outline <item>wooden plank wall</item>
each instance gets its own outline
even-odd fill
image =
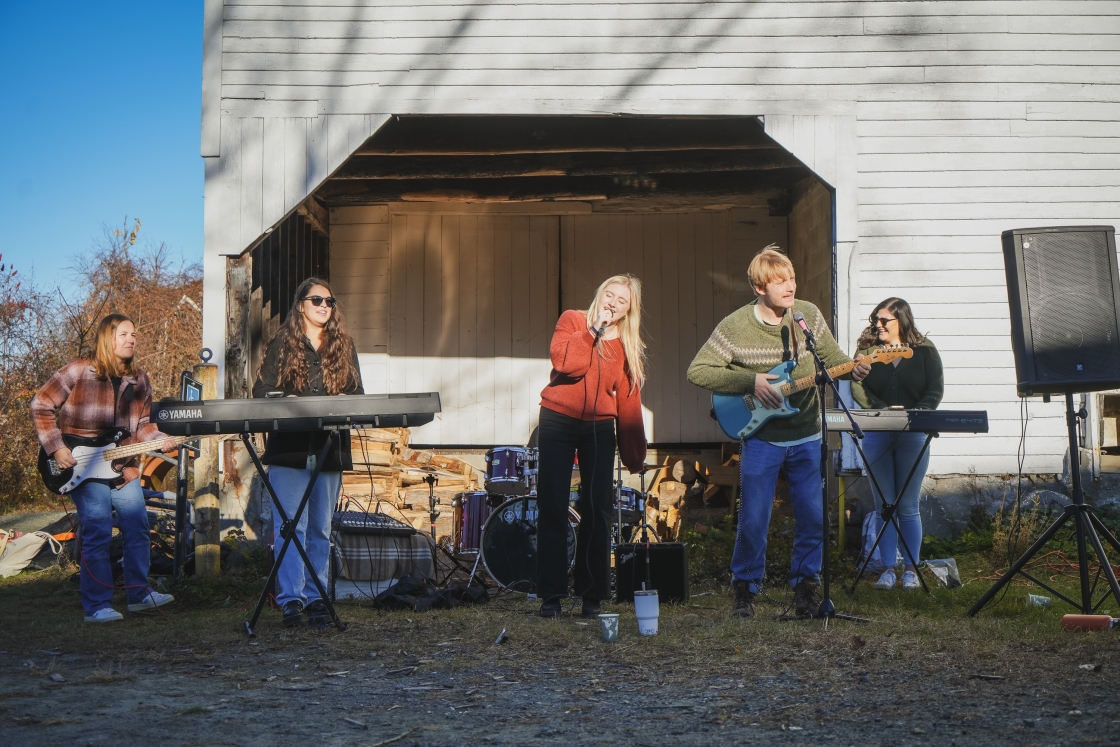
[[[348,316],[365,326],[355,328],[367,391],[440,391],[444,412],[432,424],[413,430],[414,443],[491,445],[527,443],[536,425],[540,391],[549,378],[548,346],[559,312],[559,220],[558,216],[490,213],[431,212],[392,212],[386,205],[332,210],[332,275],[337,286],[347,289],[343,299]]]
[[[807,180],[795,186],[793,207],[788,218],[789,230],[788,253],[797,273],[797,297],[814,303],[832,325],[833,315],[833,257],[832,234],[833,230],[832,197],[828,189],[816,180]]]
[[[709,416],[710,404],[708,394],[687,382],[685,373],[694,356],[723,317],[755,297],[746,280],[746,268],[756,251],[770,242],[786,245],[786,218],[771,218],[765,210],[736,209],[715,211],[582,215],[564,217],[562,227],[561,276],[564,308],[586,309],[600,283],[611,275],[628,272],[637,276],[643,283],[643,335],[647,343],[648,375],[642,394],[643,404],[652,413],[652,430],[646,435],[652,443],[694,443],[726,440]]]
[[[947,365],[946,405],[988,409],[992,431],[984,438],[942,437],[934,447],[933,472],[1014,472],[1019,429],[999,239],[1000,231],[1025,225],[1120,224],[1120,4],[1098,0],[948,0],[925,2],[622,2],[603,4],[502,0],[486,3],[338,0],[226,0],[220,27],[221,66],[204,61],[208,90],[221,89],[220,156],[206,166],[207,277],[222,277],[216,255],[241,251],[303,198],[385,119],[379,112],[504,114],[854,115],[857,139],[858,240],[850,269],[858,279],[860,317],[885,295],[897,294],[911,301],[921,328],[937,342]],[[1037,405],[1028,424],[1027,472],[1061,472],[1066,443],[1060,405]],[[221,345],[224,293],[207,284],[206,344]],[[212,140],[214,107],[206,107],[207,130]]]
[[[754,297],[744,276],[752,254],[768,242],[786,243],[786,218],[746,209],[684,213],[531,215],[503,212],[499,205],[484,213],[458,213],[451,204],[427,211],[394,212],[391,205],[332,209],[331,275],[333,285],[357,342],[367,391],[441,391],[444,412],[436,422],[415,431],[415,442],[451,444],[525,444],[536,425],[540,391],[549,378],[548,346],[560,309],[586,308],[598,284],[609,275],[630,272],[642,279],[644,291],[643,332],[649,346],[649,375],[642,401],[652,414],[651,441],[660,443],[709,442],[725,439],[709,417],[707,395],[684,380],[687,365],[721,318]]]

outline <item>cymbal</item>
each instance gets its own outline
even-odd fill
[[[448,472],[429,467],[395,466],[391,468],[400,471],[405,471],[418,473],[435,475],[439,477],[462,478],[463,475]]]
[[[667,469],[669,468],[669,465],[657,465],[643,464],[638,471],[640,473],[644,473],[652,470]]]

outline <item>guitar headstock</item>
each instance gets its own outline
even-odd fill
[[[899,358],[909,358],[913,356],[913,350],[908,344],[902,343],[896,344],[880,346],[867,355],[866,357],[872,363],[887,363]]]

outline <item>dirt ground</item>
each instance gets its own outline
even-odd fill
[[[619,744],[648,746],[729,744],[944,745],[1120,745],[1120,635],[1062,634],[1056,621],[1065,610],[1024,608],[1018,587],[999,606],[972,620],[962,614],[987,586],[925,594],[860,588],[854,597],[835,587],[832,596],[840,610],[871,617],[873,622],[776,621],[782,606],[764,601],[755,620],[730,619],[728,592],[709,588],[684,605],[663,606],[658,636],[640,637],[630,605],[607,605],[622,615],[620,640],[601,643],[597,627],[570,613],[557,620],[540,619],[533,602],[509,595],[475,608],[423,613],[378,611],[350,604],[339,607],[347,632],[283,631],[277,612],[266,610],[252,642],[239,631],[257,587],[237,579],[179,589],[179,601],[164,614],[128,615],[122,624],[84,625],[69,573],[57,570],[0,581],[0,743],[11,746],[52,744],[279,745],[434,745]],[[773,590],[779,601],[788,602],[789,590]],[[493,642],[504,628],[508,641]]]

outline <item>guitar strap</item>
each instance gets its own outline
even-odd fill
[[[792,347],[791,353],[792,357],[791,360],[797,363],[799,356],[799,343],[795,325],[792,320],[792,310],[787,310],[784,321],[788,323],[790,331]]]

